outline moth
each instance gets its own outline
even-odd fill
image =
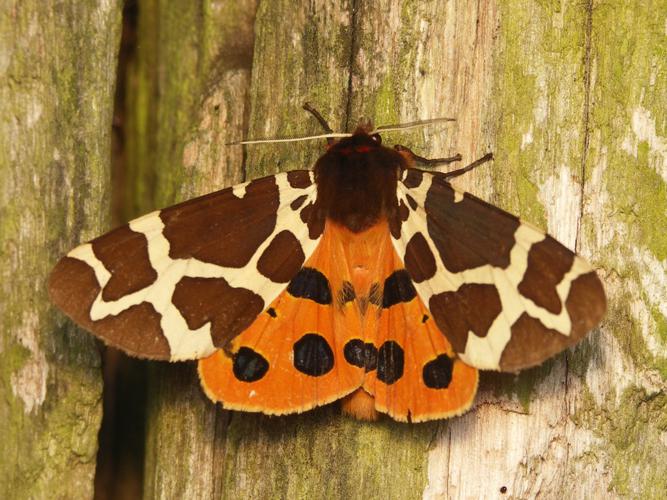
[[[602,284],[589,264],[539,229],[498,208],[453,187],[448,180],[487,160],[488,156],[467,167],[447,173],[414,168],[429,162],[403,147],[387,148],[368,122],[338,140],[319,113],[307,106],[325,128],[329,147],[310,170],[296,170],[260,178],[147,214],[72,250],[57,263],[49,278],[50,299],[77,323],[110,345],[137,357],[168,361],[197,360],[201,383],[206,394],[225,408],[277,415],[300,412],[344,398],[342,410],[359,418],[374,419],[384,412],[396,420],[417,422],[459,415],[471,406],[478,386],[478,369],[515,372],[538,364],[575,343],[600,322],[607,304]]]

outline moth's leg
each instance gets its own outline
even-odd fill
[[[431,168],[439,165],[446,164],[461,160],[461,154],[446,158],[427,159],[416,154],[407,147],[400,145],[395,145],[394,148],[409,160],[423,167]],[[447,179],[457,177],[493,159],[493,153],[488,153],[465,167],[450,172],[442,173]]]
[[[448,179],[460,176],[461,175],[472,170],[477,167],[493,159],[493,153],[487,153],[487,154],[464,167],[453,171],[444,173],[445,178]]]
[[[456,154],[455,156],[444,158],[437,158],[429,159],[418,155],[406,146],[400,145],[395,145],[393,148],[407,158],[408,160],[421,166],[431,168],[439,165],[452,163],[461,160],[461,154]]]
[[[334,133],[328,123],[318,111],[310,105],[311,104],[307,102],[301,107],[305,110],[313,115],[324,129],[325,133]],[[332,145],[335,142],[333,138],[327,138],[328,145]]]

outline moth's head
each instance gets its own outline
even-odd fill
[[[382,140],[380,134],[374,128],[373,121],[365,116],[359,119],[356,129],[350,136],[342,138],[336,141],[332,141],[327,147],[328,152],[335,156],[343,156],[348,157],[363,154],[373,153],[382,147]]]
[[[374,133],[370,135],[365,131],[358,128],[352,136],[343,138],[336,142],[328,146],[327,153],[336,156],[343,156],[347,157],[352,156],[373,153],[382,148],[380,133]]]

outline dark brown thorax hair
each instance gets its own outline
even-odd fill
[[[382,146],[379,134],[369,135],[365,129],[359,126],[352,136],[331,145],[326,153],[317,160],[314,169],[318,192],[317,204],[322,215],[356,233],[366,230],[384,218],[390,220],[395,216],[397,208],[396,187],[401,171],[407,167],[406,159],[396,150]]]

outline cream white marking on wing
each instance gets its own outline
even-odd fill
[[[494,320],[485,336],[479,337],[472,331],[468,332],[468,336],[465,351],[461,356],[478,367],[485,369],[498,369],[503,350],[511,338],[511,325],[525,312],[532,312],[534,304],[521,295],[517,288],[527,270],[529,249],[534,244],[543,240],[546,236],[542,233],[524,225],[519,225],[514,235],[515,244],[510,252],[510,265],[505,269],[498,268],[491,266],[493,278],[490,282],[496,286],[501,303],[501,312]]]
[[[250,182],[246,182],[244,183],[238,184],[232,187],[232,192],[236,197],[240,199],[244,198],[244,197],[246,193],[246,188],[249,183]]]
[[[160,211],[155,211],[130,222],[129,226],[133,231],[144,234],[148,243],[148,256],[152,267],[159,275],[171,264],[172,260],[169,256],[170,244],[163,234],[164,224],[160,217]]]
[[[93,269],[96,279],[102,289],[108,282],[111,277],[111,275],[102,262],[96,256],[93,251],[92,245],[90,242],[77,247],[69,252],[66,256],[77,259],[82,261]]]

